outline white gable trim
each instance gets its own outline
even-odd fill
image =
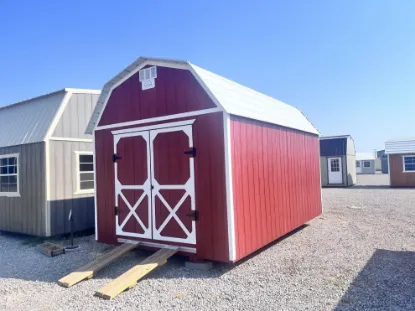
[[[86,89],[67,88],[66,88],[65,87],[65,91],[78,94],[87,94],[98,95],[102,92],[100,90]]]
[[[104,111],[105,111],[108,101],[111,96],[114,89],[119,86],[143,68],[148,65],[172,68],[176,69],[189,70],[193,75],[202,87],[218,108],[220,108],[220,111],[224,111],[223,107],[222,107],[217,99],[198,75],[193,68],[190,63],[186,62],[162,61],[148,59],[144,60],[140,64],[140,59],[136,61],[139,63],[136,68],[129,73],[124,76],[118,81],[112,85],[109,89],[99,113],[97,120],[94,125],[94,130],[104,129],[105,125],[100,127],[98,125],[100,122]],[[104,86],[104,90],[107,88]],[[113,128],[112,126],[108,128]],[[99,105],[99,102],[96,104]],[[112,125],[107,125],[108,126]]]

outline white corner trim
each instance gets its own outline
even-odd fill
[[[93,142],[93,139],[79,138],[61,137],[50,137],[49,139],[53,141],[61,141],[78,142]]]
[[[97,174],[96,165],[96,149],[95,136],[95,132],[93,132],[93,160],[94,180],[94,202],[95,222],[95,240],[98,240],[98,225],[97,206],[97,185],[96,172]]]
[[[109,129],[130,126],[137,125],[147,123],[157,122],[170,120],[179,118],[183,118],[196,116],[206,114],[212,113],[219,112],[222,110],[218,108],[209,108],[211,109],[207,109],[196,111],[170,115],[166,116],[152,118],[139,120],[135,121],[125,122],[114,124],[96,127],[95,129],[96,131],[105,129]]]
[[[134,128],[130,128],[113,131],[111,133],[114,135],[122,134],[127,133],[144,131],[156,129],[166,128],[177,127],[186,125],[190,125],[194,123],[195,119],[190,120],[180,121],[175,122],[165,123],[154,125],[147,126]]]
[[[20,162],[19,153],[13,153],[11,154],[4,154],[0,155],[0,159],[12,157],[16,157],[17,161],[17,173],[15,174],[17,178],[17,187],[16,192],[0,192],[0,197],[20,197],[20,173],[21,175]]]
[[[234,210],[233,194],[232,171],[231,148],[230,118],[229,114],[224,112],[223,117],[225,152],[224,156],[225,158],[225,168],[226,188],[227,210],[228,241],[229,245],[229,261],[235,261],[236,257],[235,225]]]
[[[51,185],[50,181],[51,177],[50,168],[51,165],[50,160],[50,138],[52,135],[69,102],[72,95],[72,92],[65,89],[66,93],[53,119],[45,136],[43,140],[45,143],[45,175],[46,183],[45,190],[46,194],[45,207],[45,230],[46,236],[51,236],[51,224],[49,207],[48,202],[50,201],[51,191]]]

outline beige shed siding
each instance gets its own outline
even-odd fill
[[[327,186],[328,184],[328,172],[327,157],[320,157],[320,163],[321,181],[321,185],[323,186]]]
[[[70,225],[68,218],[69,212],[72,208],[74,218],[75,230],[83,230],[93,228],[95,220],[94,213],[94,194],[76,194],[77,186],[76,151],[93,151],[93,143],[83,142],[57,141],[50,141],[50,200],[47,207],[50,209],[51,225],[51,235],[61,234],[69,231]]]
[[[46,236],[45,219],[45,207],[46,203],[45,194],[45,145],[43,142],[0,148],[0,155],[19,153],[18,172],[20,197],[6,197],[0,196],[0,230],[13,232],[17,232],[31,235]]]
[[[347,178],[348,184],[346,185],[350,186],[355,185],[357,182],[357,178],[356,157],[356,153],[354,140],[349,135],[347,142],[347,160],[346,158],[347,164],[347,171],[348,175]]]
[[[98,94],[74,93],[71,97],[68,104],[65,109],[51,137],[81,138],[82,139],[92,139],[92,135],[86,134],[85,133],[86,128],[88,124],[89,120],[99,96]]]
[[[354,140],[349,136],[347,139],[347,155],[351,155],[355,156],[356,155],[355,146]]]
[[[350,186],[355,185],[357,181],[356,166],[356,158],[355,154],[351,155],[352,154],[348,154],[346,159],[347,163],[347,178],[348,184],[346,185]]]

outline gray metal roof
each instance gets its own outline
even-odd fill
[[[44,141],[49,129],[58,115],[58,111],[64,101],[65,96],[69,96],[73,93],[87,93],[94,92],[99,94],[99,91],[71,89],[66,88],[58,91],[6,106],[0,107],[0,147],[4,147],[39,142]]]
[[[385,146],[385,153],[388,154],[400,154],[411,153],[415,153],[415,137],[411,137],[409,138],[396,139],[392,140],[386,141]]]

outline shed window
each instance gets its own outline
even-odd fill
[[[356,167],[359,168],[360,168],[360,161],[356,161]]]
[[[331,159],[331,172],[339,172],[340,170],[340,166],[339,159]]]
[[[403,157],[404,165],[404,172],[415,172],[415,156],[405,156]]]
[[[363,161],[363,167],[366,168],[370,168],[371,166],[371,162],[369,161]]]
[[[77,163],[78,179],[77,192],[82,193],[89,192],[93,192],[94,188],[94,176],[93,153],[87,153],[77,152]]]
[[[18,154],[11,155],[0,155],[0,195],[4,196],[17,195],[19,194],[18,175]]]

